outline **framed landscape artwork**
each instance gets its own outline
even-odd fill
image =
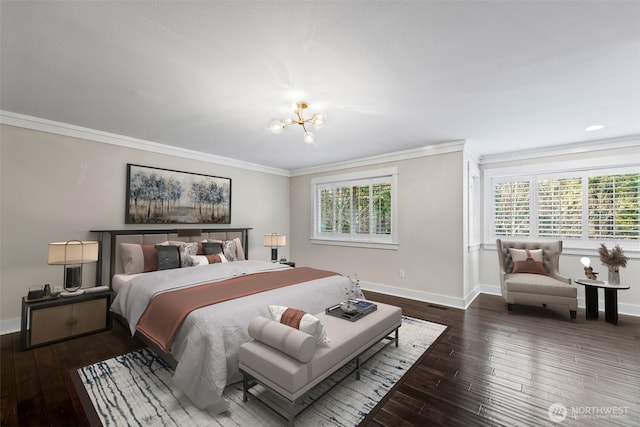
[[[231,178],[226,178],[144,166],[132,164],[127,164],[127,178],[125,223],[130,224],[138,223],[155,224],[231,224]]]

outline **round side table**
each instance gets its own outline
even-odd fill
[[[605,304],[605,321],[612,324],[617,325],[618,317],[617,290],[623,290],[630,289],[630,285],[618,284],[611,284],[605,281],[594,280],[590,279],[574,279],[574,282],[585,287],[586,316],[587,320],[598,320],[598,288],[604,288]]]

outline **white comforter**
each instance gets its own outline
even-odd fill
[[[199,408],[218,413],[228,410],[228,404],[222,396],[225,386],[241,379],[238,369],[238,350],[240,345],[250,339],[247,332],[249,321],[259,315],[268,317],[267,306],[271,304],[297,308],[312,314],[345,300],[345,290],[350,288],[350,280],[343,276],[332,276],[244,297],[239,299],[219,303],[193,311],[189,314],[180,328],[174,340],[171,353],[178,362],[173,379],[174,384]],[[169,270],[143,274],[125,283],[114,300],[110,310],[126,318],[133,336],[138,321],[153,296],[164,291],[227,279],[246,274],[290,268],[282,264],[253,260]]]

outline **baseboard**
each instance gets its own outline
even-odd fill
[[[369,282],[365,282],[361,280],[360,283],[362,289],[416,300],[461,309],[466,309],[479,294],[500,295],[500,287],[495,285],[479,284],[472,289],[464,298],[458,298],[424,291],[402,288]],[[20,317],[11,319],[0,320],[0,335],[3,335],[20,331]],[[619,314],[623,314],[640,317],[640,305],[620,303],[618,305]],[[585,301],[583,297],[578,297],[578,305],[581,309],[585,307]],[[600,311],[604,311],[604,299],[599,299],[599,305]]]
[[[20,317],[9,319],[4,320],[0,320],[0,335],[3,335],[20,331],[21,321]]]
[[[462,309],[466,309],[479,294],[501,295],[500,285],[478,284],[463,298],[459,298],[417,290],[402,288],[381,284],[369,282],[365,282],[361,280],[360,282],[362,289],[410,299]],[[622,303],[618,302],[618,308],[619,314],[623,314],[640,317],[640,305]],[[578,297],[578,308],[586,308],[585,299],[582,297]],[[604,299],[599,299],[599,305],[600,311],[604,311]]]
[[[457,298],[445,295],[411,289],[397,287],[376,283],[360,281],[360,286],[364,291],[369,290],[375,292],[411,299],[436,304],[456,308],[464,309],[466,305],[464,298]]]
[[[618,310],[619,314],[622,314],[640,317],[640,305],[630,304],[618,302]],[[476,289],[479,289],[479,293],[489,294],[496,295],[501,295],[500,287],[493,285],[480,284],[476,286]],[[598,302],[599,311],[604,311],[605,304],[604,303],[604,297],[602,292],[598,293],[603,296],[601,297]],[[578,308],[586,308],[585,298],[583,297],[578,297]]]

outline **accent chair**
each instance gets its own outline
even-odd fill
[[[571,279],[559,274],[559,258],[562,251],[562,241],[505,241],[497,238],[496,243],[499,260],[501,293],[507,303],[509,314],[512,314],[514,304],[537,305],[542,304],[545,308],[548,304],[568,306],[571,322],[576,322],[577,300],[577,288],[571,285]]]

